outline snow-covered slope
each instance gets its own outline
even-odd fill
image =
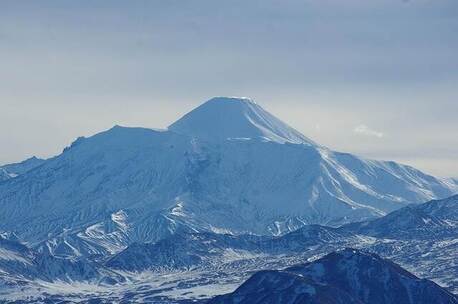
[[[281,235],[308,224],[322,224],[335,225],[377,217],[406,205],[449,196],[456,192],[456,184],[423,173],[411,167],[389,162],[366,160],[350,154],[334,152],[314,143],[267,112],[251,100],[232,98],[217,98],[209,101],[171,125],[169,129],[160,131],[140,128],[127,128],[118,126],[88,138],[79,138],[60,155],[42,162],[33,169],[0,183],[0,229],[17,233],[20,238],[37,247],[47,246],[53,254],[64,256],[79,256],[115,254],[135,242],[154,242],[169,236],[177,231],[198,232],[203,231]]]
[[[11,174],[7,171],[4,169],[0,167],[0,182],[4,181],[8,179],[12,178]]]
[[[11,176],[9,177],[15,177],[19,175],[23,174],[39,166],[45,162],[45,160],[34,156],[30,158],[18,163],[9,164],[1,166],[0,165],[0,170],[2,170],[6,172]]]
[[[210,232],[198,233],[177,233],[155,243],[134,243],[107,261],[106,266],[111,268],[138,272],[155,269],[186,269],[198,266],[202,268],[209,267],[236,260],[245,260],[257,256],[303,253],[319,246],[334,248],[340,248],[345,246],[357,244],[362,240],[353,234],[333,228],[316,225],[309,225],[283,236],[275,237],[270,237],[251,235],[240,235],[218,234]]]
[[[169,132],[159,132],[146,129],[114,127],[110,130],[96,135],[90,138],[79,138],[59,156],[50,159],[36,169],[0,184],[0,201],[3,211],[0,215],[4,230],[17,231],[23,239],[34,242],[77,234],[83,239],[99,238],[101,234],[108,234],[114,230],[126,231],[132,228],[139,229],[132,232],[144,235],[164,234],[158,224],[161,220],[160,210],[167,208],[176,196],[176,189],[186,185],[185,174],[186,159],[183,154],[191,144],[180,136]],[[165,229],[169,229],[168,221],[165,217],[163,221],[168,225]],[[134,225],[142,221],[145,225]],[[125,207],[129,212],[122,212]]]
[[[0,233],[0,291],[2,285],[7,286],[24,285],[34,280],[53,281],[63,281],[70,282],[74,281],[91,280],[98,282],[103,276],[103,269],[97,270],[95,266],[83,259],[70,259],[58,258],[52,255],[48,252],[38,252],[31,249],[19,241],[15,235],[10,233]],[[112,277],[116,278],[114,273]]]
[[[286,304],[305,303],[347,303],[394,304],[401,303],[410,304],[445,303],[449,304],[458,303],[458,299],[452,294],[431,281],[420,279],[397,265],[374,254],[367,253],[353,249],[346,249],[339,252],[335,252],[313,262],[288,268],[280,271],[263,271],[255,274],[232,294],[217,297],[208,303],[214,304],[245,303],[255,304],[260,303],[282,303]]]
[[[435,200],[419,205],[411,205],[395,211],[384,217],[370,221],[346,225],[341,229],[352,231],[357,233],[379,237],[385,237],[410,240],[417,239],[432,239],[437,238],[453,237],[458,235],[458,195],[441,200]]]
[[[0,182],[16,177],[29,171],[37,167],[42,164],[45,160],[44,159],[40,159],[34,156],[30,158],[19,163],[8,164],[6,165],[0,166]]]

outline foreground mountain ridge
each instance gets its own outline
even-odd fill
[[[341,251],[331,253],[320,259],[310,263],[294,266],[281,271],[261,271],[254,275],[231,294],[216,297],[208,303],[213,304],[226,304],[237,303],[241,304],[272,303],[296,304],[303,303],[329,303],[336,304],[340,303],[391,304],[403,303],[408,304],[419,304],[440,303],[447,304],[458,303],[458,299],[453,295],[431,281],[420,279],[397,265],[376,255],[353,249],[348,248]]]

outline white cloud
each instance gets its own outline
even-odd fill
[[[368,136],[381,138],[384,137],[384,134],[385,133],[374,130],[363,124],[356,126],[353,131],[358,134]]]

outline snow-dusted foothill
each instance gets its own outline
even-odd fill
[[[348,248],[342,251],[331,253],[320,259],[310,263],[295,266],[282,270],[271,270],[258,272],[231,294],[216,297],[208,304],[234,304],[279,303],[286,304],[315,303],[346,304],[350,303],[361,304],[427,304],[431,303],[444,304],[458,303],[458,298],[431,281],[420,279],[397,265],[374,254]]]

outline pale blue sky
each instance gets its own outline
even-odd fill
[[[380,159],[394,159],[441,176],[458,176],[458,16],[458,0],[346,0],[178,1],[0,1],[0,163],[18,161],[32,155],[47,157],[57,154],[77,136],[93,134],[117,124],[132,126],[165,127],[186,112],[212,96],[246,96],[254,98],[258,103],[314,140],[331,148]]]

